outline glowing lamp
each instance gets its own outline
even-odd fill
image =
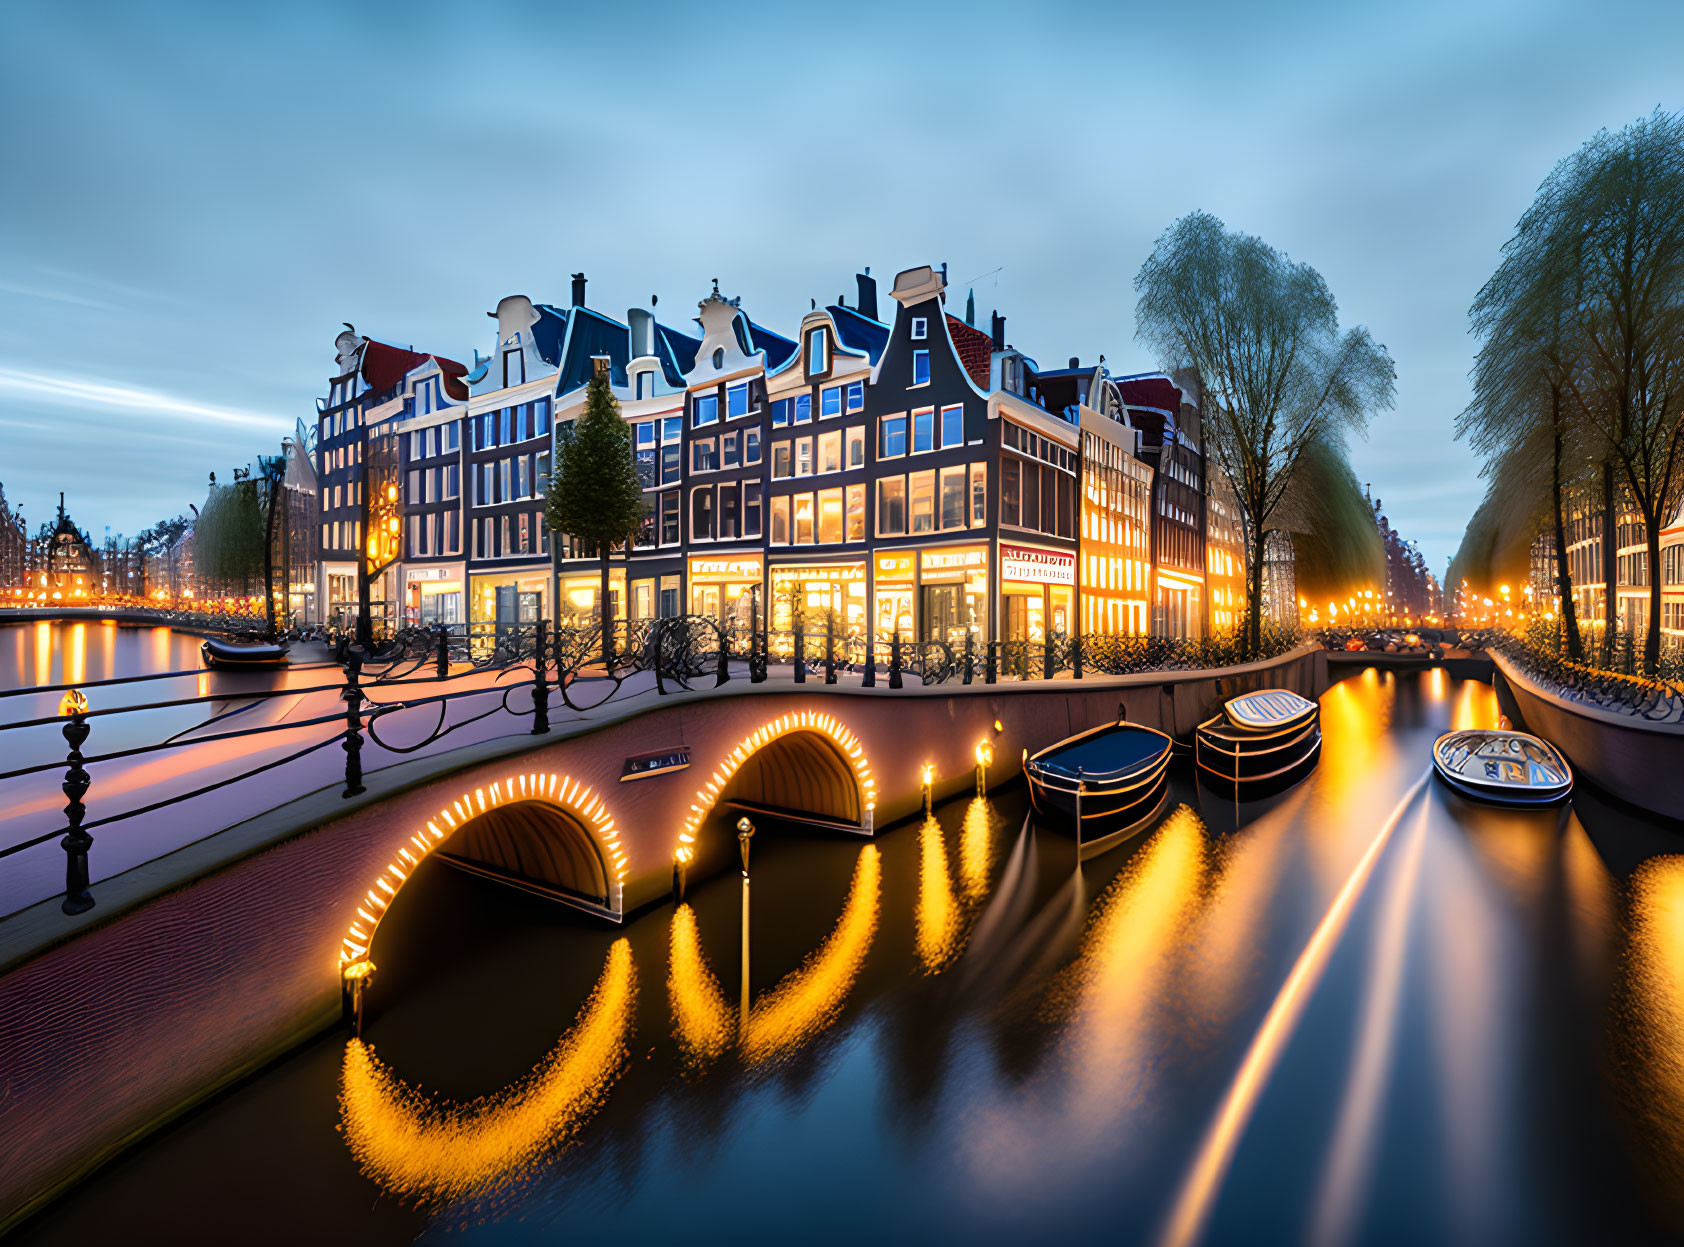
[[[65,693],[58,706],[58,715],[66,717],[84,714],[89,711],[89,702],[85,695],[79,689],[72,689]]]

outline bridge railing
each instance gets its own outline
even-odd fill
[[[337,746],[343,753],[343,798],[365,791],[363,751],[369,741],[389,755],[408,756],[497,715],[530,723],[531,734],[548,733],[555,701],[577,715],[619,697],[721,686],[735,679],[760,684],[775,672],[793,681],[892,689],[949,684],[989,684],[1225,666],[1286,653],[1299,641],[1294,633],[1271,634],[1255,654],[1229,640],[1090,637],[982,642],[962,631],[941,640],[839,633],[833,623],[809,632],[802,622],[784,631],[730,625],[702,615],[615,623],[607,653],[596,621],[455,624],[406,629],[365,650],[343,636],[332,637],[326,661],[280,668],[307,677],[303,683],[262,689],[219,684],[191,695],[100,705],[109,695],[170,679],[208,676],[201,671],[179,671],[0,691],[0,717],[11,699],[62,694],[55,712],[0,723],[0,757],[27,758],[33,743],[22,734],[59,725],[66,752],[0,771],[0,800],[15,808],[3,786],[62,771],[65,821],[60,828],[0,844],[0,863],[58,837],[65,854],[64,912],[76,915],[94,906],[90,880],[92,832],[225,790]],[[225,761],[231,748],[265,755],[271,743],[279,750],[189,789],[89,818],[88,797],[97,773],[120,763],[209,748],[207,771]],[[129,744],[107,726],[128,716],[188,711],[193,724],[162,739]],[[314,696],[339,708],[287,719],[296,707],[281,707],[272,721],[251,724],[238,718],[285,699],[303,705]],[[424,729],[407,743],[391,738],[399,715]],[[87,749],[109,734],[112,748]]]

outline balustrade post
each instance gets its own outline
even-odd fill
[[[864,667],[862,677],[862,687],[872,688],[876,687],[875,671],[874,632],[868,621],[864,639]]]
[[[442,681],[449,676],[449,625],[442,624],[435,625],[436,637],[435,670],[436,677]]]
[[[898,627],[891,634],[891,649],[889,673],[889,688],[894,689],[899,689],[903,687],[902,676],[902,661],[900,633]]]
[[[750,642],[749,677],[751,683],[760,683],[766,681],[769,662],[769,634],[764,626],[752,627]]]
[[[349,652],[346,668],[346,686],[341,696],[346,704],[346,727],[343,745],[346,755],[346,788],[341,796],[348,798],[364,793],[361,751],[363,746],[360,707],[365,697],[358,683],[361,659],[355,652]]]
[[[805,683],[806,678],[805,661],[805,643],[804,620],[798,613],[793,621],[794,637],[793,670],[795,683]]]
[[[1043,641],[1043,678],[1047,680],[1053,679],[1055,674],[1055,664],[1054,647],[1050,638]]]
[[[66,777],[61,786],[68,800],[65,810],[69,826],[60,844],[66,854],[66,893],[61,908],[66,915],[81,914],[96,904],[89,891],[90,882],[88,856],[93,840],[82,824],[87,809],[82,800],[91,784],[91,777],[83,765],[84,759],[81,749],[91,731],[86,716],[87,702],[78,691],[67,696],[60,710],[70,716],[61,730],[69,747]]]
[[[533,702],[534,722],[531,734],[547,734],[551,729],[549,714],[549,684],[547,676],[548,654],[547,622],[541,619],[537,622],[535,637],[535,675],[533,689]]]
[[[1078,633],[1072,640],[1072,654],[1073,678],[1079,680],[1083,678],[1082,636]]]
[[[991,685],[997,683],[997,663],[999,642],[995,641],[986,642],[985,659],[985,671],[984,678],[986,684]]]
[[[967,685],[973,684],[974,666],[974,633],[967,627],[965,638],[965,657],[962,684]]]
[[[729,630],[722,624],[718,628],[718,668],[716,678],[716,688],[725,685],[729,680]]]
[[[827,613],[826,620],[826,650],[824,683],[828,685],[833,685],[837,683],[835,664],[835,656],[834,613]]]

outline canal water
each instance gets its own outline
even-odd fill
[[[201,667],[199,651],[203,638],[159,626],[133,627],[119,626],[114,619],[70,622],[0,623],[0,691],[128,677],[172,671],[195,671]]]
[[[1684,841],[1583,791],[1569,810],[1510,812],[1463,802],[1427,775],[1429,743],[1450,726],[1492,726],[1500,711],[1486,684],[1365,672],[1324,695],[1325,746],[1319,771],[1292,792],[1238,809],[1179,774],[1163,821],[1128,844],[1078,866],[1067,840],[1025,829],[1021,786],[951,802],[863,843],[764,828],[753,842],[752,882],[721,876],[615,930],[426,861],[381,928],[365,1038],[324,1037],[196,1111],[25,1225],[20,1242],[171,1241],[214,1235],[241,1242],[808,1242],[1619,1243],[1669,1240],[1684,1226]]]

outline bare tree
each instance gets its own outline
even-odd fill
[[[1265,538],[1302,462],[1314,446],[1342,449],[1345,433],[1364,430],[1370,411],[1392,405],[1396,373],[1389,354],[1361,326],[1340,332],[1334,298],[1320,275],[1310,265],[1294,262],[1261,239],[1229,230],[1210,213],[1194,212],[1176,221],[1159,239],[1137,276],[1137,336],[1155,349],[1167,364],[1193,366],[1204,384],[1206,451],[1231,482],[1240,512],[1247,569],[1246,640],[1254,647],[1260,643]]]

